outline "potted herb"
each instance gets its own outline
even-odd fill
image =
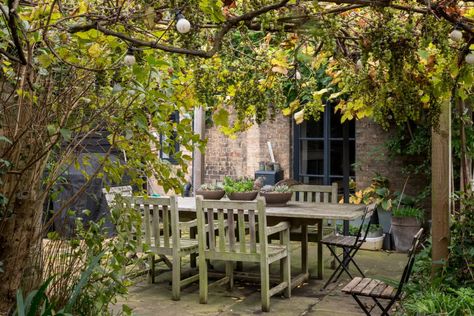
[[[412,241],[414,236],[420,228],[424,215],[424,211],[419,208],[408,206],[402,206],[392,210],[392,219],[391,230],[395,245],[395,249],[400,252],[407,252],[411,246]]]
[[[218,200],[222,198],[225,194],[225,192],[222,187],[219,186],[215,184],[204,184],[200,186],[199,190],[196,190],[196,195],[201,195],[205,199]]]
[[[233,179],[229,177],[224,177],[223,187],[225,192],[227,196],[230,200],[253,200],[257,197],[258,191],[254,187],[254,180],[249,178],[245,178]]]
[[[290,187],[286,185],[277,185],[275,186],[267,185],[262,187],[260,191],[260,196],[264,197],[267,205],[278,206],[284,206],[291,198],[293,193]]]

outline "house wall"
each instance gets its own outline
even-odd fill
[[[276,162],[279,162],[283,170],[286,178],[290,177],[291,137],[290,118],[279,115],[273,120],[269,120],[260,125],[255,125],[245,132],[238,134],[236,138],[232,139],[224,135],[215,127],[210,127],[206,128],[205,136],[208,141],[204,161],[205,169],[204,178],[204,182],[222,181],[225,176],[240,177],[245,176],[254,178],[254,174],[258,169],[259,161],[270,161],[270,155],[268,150],[267,141],[271,142]]]
[[[390,182],[390,187],[391,191],[402,191],[406,181],[405,193],[413,196],[419,194],[422,189],[427,185],[427,180],[419,176],[412,176],[409,178],[402,174],[402,169],[405,162],[401,159],[393,159],[389,157],[388,152],[384,144],[389,138],[393,136],[394,131],[385,131],[372,120],[364,119],[356,122],[356,166],[355,170],[356,176],[357,189],[363,189],[370,185],[372,177],[377,173],[388,178]]]

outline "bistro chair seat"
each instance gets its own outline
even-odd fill
[[[401,278],[397,287],[393,287],[381,281],[376,279],[356,277],[351,280],[342,290],[342,292],[351,295],[356,301],[360,307],[367,315],[371,315],[372,311],[377,305],[383,313],[380,315],[390,315],[388,313],[395,302],[401,298],[404,285],[408,282],[413,267],[416,252],[420,244],[420,239],[424,229],[421,228],[414,237],[411,248],[408,254],[408,261],[405,267]],[[364,304],[361,301],[359,297],[370,297],[375,303],[370,309]],[[382,300],[388,301],[384,307],[381,301]]]

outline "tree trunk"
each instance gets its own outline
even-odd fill
[[[0,259],[3,263],[3,268],[5,273],[0,273],[0,312],[8,312],[12,307],[15,301],[16,291],[21,287],[24,294],[25,293],[36,287],[41,280],[40,267],[41,233],[42,201],[36,198],[37,191],[30,187],[27,191],[23,191],[21,196],[17,197],[13,206],[14,214],[1,220],[0,225]]]
[[[450,206],[449,199],[451,183],[451,151],[450,130],[451,114],[450,103],[447,102],[441,105],[441,111],[439,119],[439,128],[432,130],[432,274],[435,275],[439,269],[445,265],[448,256],[449,236],[449,216]]]

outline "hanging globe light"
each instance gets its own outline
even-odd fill
[[[134,52],[132,47],[129,47],[126,54],[124,58],[124,64],[127,66],[131,66],[135,64],[136,63],[136,59],[134,55]]]
[[[177,20],[176,24],[176,28],[178,32],[184,34],[189,32],[191,28],[191,25],[189,21],[185,18],[183,14],[179,13],[176,16],[176,20]]]
[[[452,40],[457,42],[462,40],[463,36],[463,34],[460,30],[454,29],[449,35],[449,36]]]
[[[470,64],[474,64],[474,53],[471,52],[465,56],[465,59],[466,63]]]

